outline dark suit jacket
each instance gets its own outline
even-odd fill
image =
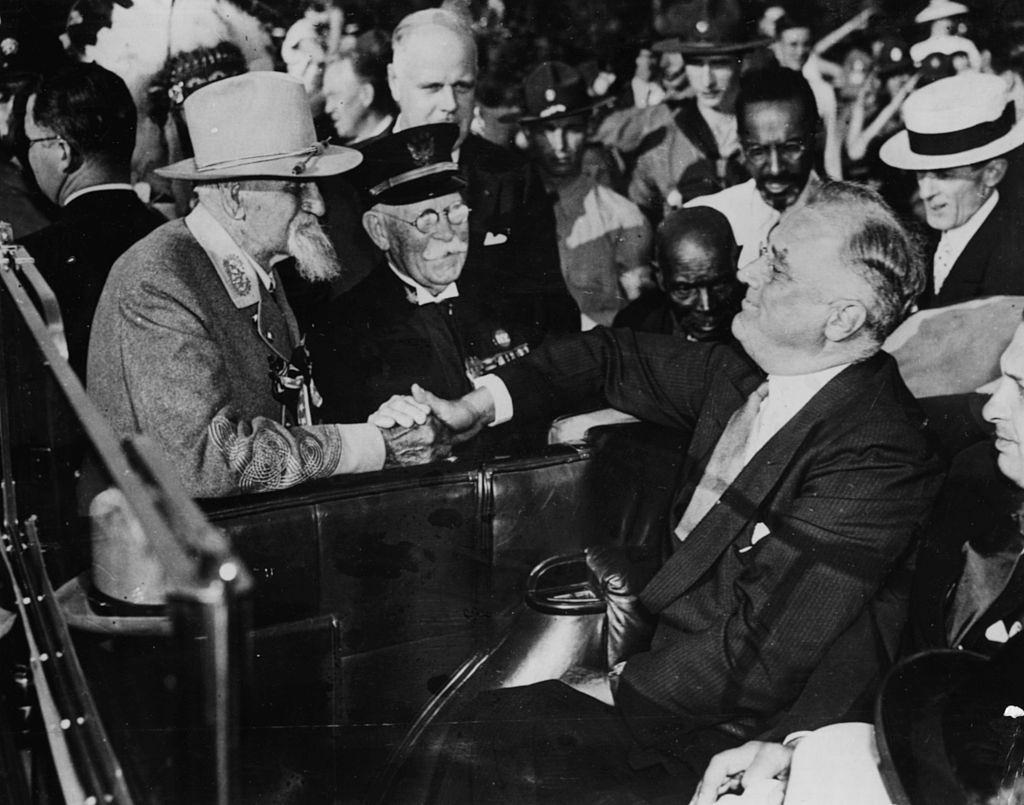
[[[991,440],[966,449],[954,460],[919,551],[914,579],[905,653],[950,647],[946,622],[964,566],[963,545],[968,541],[983,557],[1005,551],[1018,554],[1024,545],[1019,516],[1024,500],[1024,492],[1003,476],[995,462],[996,455]],[[958,645],[967,650],[990,655],[1004,644],[990,640],[985,635],[986,629],[1002,619],[1006,628],[1024,615],[1024,568],[1019,562],[1004,585],[990,591],[991,602],[959,640]]]
[[[528,329],[531,346],[537,344],[549,333],[579,332],[579,312],[566,287],[561,272],[555,219],[551,202],[536,169],[520,155],[471,134],[464,140],[459,153],[460,169],[468,184],[464,194],[471,211],[469,251],[460,284],[498,312],[503,320]]]
[[[20,240],[57,297],[63,317],[71,365],[84,381],[90,330],[96,306],[112,265],[129,247],[167,220],[158,212],[143,204],[133,192],[128,190],[105,190],[85,194],[75,199],[63,209],[61,217],[53,224]]]
[[[317,383],[325,402],[320,412],[325,422],[361,422],[393,394],[408,394],[411,385],[416,382],[444,398],[455,398],[473,389],[465,371],[467,359],[488,357],[525,342],[524,334],[500,322],[495,313],[460,287],[460,297],[438,303],[418,306],[407,300],[407,286],[386,266],[376,270],[355,288],[321,307],[313,320],[308,339]]]
[[[779,736],[791,728],[811,728],[842,719],[872,698],[874,686],[895,653],[904,621],[908,579],[899,571],[911,543],[927,516],[943,470],[923,430],[923,418],[888,354],[880,353],[841,372],[753,457],[722,498],[683,544],[667,534],[668,559],[642,593],[642,602],[659,618],[651,649],[629,658],[615,699],[640,744],[698,769],[716,751],[759,735]],[[763,380],[763,373],[744,356],[728,347],[689,343],[670,337],[606,329],[544,348],[501,372],[520,415],[550,415],[571,401],[592,399],[662,425],[693,429],[672,522],[678,521],[731,414]],[[757,524],[771,533],[752,545]]]
[[[922,307],[940,307],[985,296],[1000,295],[1024,295],[1024,230],[1021,226],[1021,208],[1013,204],[1011,193],[1003,193],[992,212],[972,238],[955,263],[940,292],[934,295],[927,293],[918,304]]]

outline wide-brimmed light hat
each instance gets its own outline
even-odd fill
[[[903,120],[906,128],[885,142],[880,151],[880,157],[887,165],[906,170],[938,170],[974,164],[1006,154],[1024,142],[1024,125],[1017,124],[1015,106],[1009,98],[1007,86],[1001,77],[970,72],[937,81],[912,93],[903,105]]]
[[[963,4],[949,0],[931,0],[925,8],[917,14],[914,18],[915,23],[923,24],[969,13],[969,8]]]
[[[196,91],[184,101],[184,115],[196,156],[156,170],[163,177],[196,181],[218,181],[235,178],[317,179],[342,173],[357,166],[363,157],[355,149],[318,143],[305,90],[301,82],[281,72],[251,72],[217,81]]]

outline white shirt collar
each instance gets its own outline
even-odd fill
[[[61,206],[66,206],[74,200],[86,194],[103,191],[116,190],[125,190],[134,192],[134,186],[128,183],[105,183],[91,186],[77,190],[67,196],[64,200]]]
[[[942,233],[937,251],[943,250],[947,263],[946,275],[981,226],[993,210],[999,200],[999,191],[995,190],[992,194],[968,220],[959,226],[948,230]],[[940,277],[936,276],[935,281],[936,291],[940,289],[945,276]]]
[[[435,295],[429,290],[399,270],[389,261],[389,268],[405,285],[415,292],[415,305],[420,306],[436,303],[458,297],[459,293],[455,282],[451,283],[439,293]]]
[[[850,364],[845,363],[840,365],[810,373],[794,375],[768,375],[768,393],[759,410],[753,433],[747,445],[746,458],[748,460],[803,408],[824,386]]]
[[[200,202],[185,218],[186,225],[213,263],[237,306],[245,306],[259,301],[259,294],[252,295],[251,280],[258,280],[266,290],[273,291],[275,284],[274,276],[262,268],[255,259],[239,247],[232,237],[205,207]]]

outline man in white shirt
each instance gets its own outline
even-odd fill
[[[736,241],[740,248],[739,267],[757,258],[771,231],[785,216],[802,205],[820,181],[813,169],[815,135],[820,125],[813,97],[807,82],[800,74],[783,68],[768,67],[745,74],[741,79],[737,105],[739,133],[744,163],[753,178],[717,193],[692,199],[686,206],[709,206],[721,212],[729,221]]]
[[[1024,142],[1024,125],[1017,124],[1015,108],[1003,79],[988,74],[965,73],[935,82],[912,93],[903,106],[904,129],[884,143],[879,157],[890,166],[915,172],[928,225],[941,233],[932,261],[929,290],[919,303],[923,307],[946,306],[986,295],[1024,295],[1024,236],[1020,224],[1020,210],[1014,206],[1011,194],[1002,195],[997,188],[1007,174],[1008,162],[1004,156]]]
[[[755,736],[786,735],[793,723],[808,729],[869,708],[873,687],[892,659],[906,597],[898,568],[931,508],[943,468],[922,432],[923,417],[880,344],[906,313],[923,284],[922,267],[909,236],[874,192],[855,185],[831,183],[771,233],[766,254],[740,272],[749,289],[732,329],[745,354],[730,348],[620,330],[599,330],[543,347],[512,366],[479,380],[475,392],[449,403],[415,387],[412,398],[396,399],[372,419],[379,425],[422,422],[431,410],[463,437],[509,416],[546,418],[573,405],[599,400],[648,421],[693,431],[659,569],[645,586],[622,587],[627,574],[589,556],[609,601],[607,669],[574,669],[560,681],[490,692],[465,714],[453,749],[466,763],[450,758],[437,791],[449,801],[466,801],[466,791],[499,780],[498,801],[528,801],[539,786],[556,802],[600,795],[607,801],[630,801],[627,796],[690,795],[710,755]],[[621,628],[646,622],[647,638]]]

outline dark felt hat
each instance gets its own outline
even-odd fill
[[[605,105],[614,99],[608,98],[594,100],[588,94],[586,84],[581,73],[569,65],[556,61],[542,62],[524,80],[524,114],[519,118],[519,122],[526,125],[552,121],[585,114],[600,106]]]
[[[360,191],[367,208],[379,203],[394,204],[409,204],[465,189],[466,183],[459,173],[458,165],[452,159],[452,153],[459,131],[455,124],[441,123],[409,128],[372,141],[361,148],[363,162],[349,177]]]
[[[967,651],[948,649],[929,651],[909,657],[897,665],[886,678],[877,701],[876,736],[887,787],[894,801],[922,805],[940,802],[950,805],[989,800],[999,789],[1024,791],[1021,778],[1024,758],[1024,642],[1017,636],[990,659]]]
[[[673,36],[658,42],[652,48],[654,52],[675,52],[691,58],[738,54],[769,44],[767,39],[750,37],[744,16],[736,0],[701,0],[697,2],[686,2],[678,4],[677,13],[671,23]]]

